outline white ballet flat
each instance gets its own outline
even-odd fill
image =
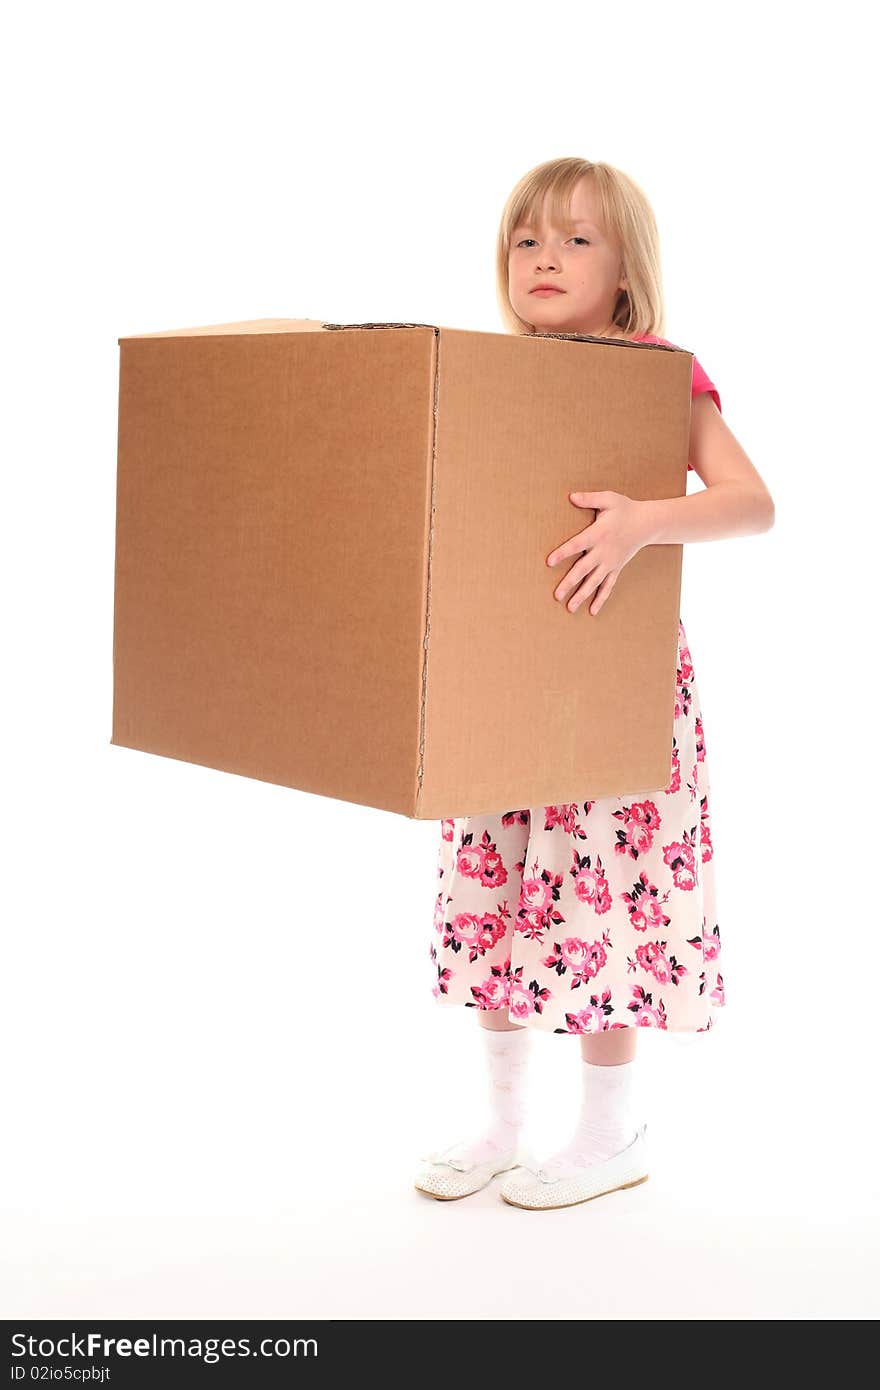
[[[641,1124],[632,1142],[627,1148],[607,1159],[584,1167],[557,1160],[541,1168],[530,1155],[499,1188],[501,1198],[510,1204],[527,1209],[552,1209],[581,1203],[610,1192],[635,1186],[647,1180],[649,1176],[646,1141],[647,1124]]]
[[[482,1163],[467,1162],[453,1155],[453,1150],[463,1141],[457,1141],[444,1149],[422,1156],[423,1167],[418,1172],[413,1185],[420,1191],[439,1200],[451,1200],[467,1196],[483,1188],[498,1174],[516,1168],[519,1162],[517,1150],[510,1150]]]

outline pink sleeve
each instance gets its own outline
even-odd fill
[[[721,400],[717,389],[694,354],[693,360],[692,383],[692,398],[701,393],[707,392],[712,396],[720,413],[721,410]],[[687,470],[693,472],[692,465],[688,461]]]
[[[692,379],[692,398],[701,393],[708,392],[712,396],[719,411],[721,411],[721,403],[720,396],[716,388],[695,356],[693,354]],[[669,340],[653,335],[639,335],[633,340],[661,344],[669,346],[678,346]],[[693,471],[692,466],[688,461],[687,471]]]
[[[692,398],[703,391],[711,394],[720,413],[721,409],[720,397],[716,388],[695,356],[693,360],[692,385]]]

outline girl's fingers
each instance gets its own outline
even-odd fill
[[[599,612],[613,589],[618,572],[614,570],[603,573],[599,563],[591,560],[589,552],[582,556],[581,561],[575,563],[554,591],[554,598],[561,602],[565,602],[568,611],[575,612],[584,603],[591,599],[590,613],[594,615]],[[586,569],[592,563],[592,569]]]
[[[595,570],[599,564],[592,551],[584,551],[583,547],[571,548],[568,554],[579,556],[559,583],[554,591],[554,597],[562,601],[577,587],[590,571]],[[562,558],[561,554],[557,552],[558,557]]]
[[[595,595],[590,607],[590,611],[591,615],[596,615],[601,609],[613,589],[616,579],[616,572],[612,571],[605,577]]]
[[[590,573],[567,603],[568,610],[573,612],[589,599],[596,589],[602,579],[601,569],[597,568]]]
[[[595,537],[590,537],[588,544],[584,532],[579,535],[571,538],[546,557],[546,563],[548,567],[553,567],[566,558],[577,556],[584,556],[587,552],[587,544],[591,547],[595,546]]]

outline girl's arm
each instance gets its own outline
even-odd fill
[[[645,534],[644,544],[670,543],[675,544],[759,533],[771,529],[775,520],[775,509],[772,497],[745,451],[729,428],[710,395],[704,391],[692,400],[689,460],[705,485],[704,489],[688,496],[643,500],[640,504]]]

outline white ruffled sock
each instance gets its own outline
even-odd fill
[[[636,1137],[637,1127],[633,1117],[632,1097],[635,1061],[612,1065],[595,1064],[582,1059],[582,1099],[579,1119],[573,1136],[566,1145],[541,1164],[543,1168],[573,1164],[583,1167],[606,1159],[625,1149]]]
[[[528,1028],[523,1026],[508,1030],[492,1030],[478,1025],[485,1051],[488,1079],[489,1122],[485,1132],[472,1141],[456,1144],[450,1155],[470,1163],[483,1163],[502,1154],[508,1154],[516,1149],[526,1121],[526,1086],[531,1040]]]

